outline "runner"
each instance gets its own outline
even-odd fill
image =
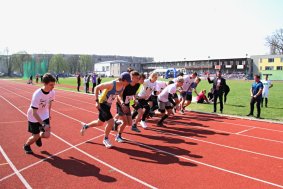
[[[28,138],[28,139],[24,145],[24,151],[28,154],[33,154],[33,152],[30,146],[31,145],[35,142],[38,147],[42,147],[42,143],[41,138],[49,138],[50,134],[50,125],[51,113],[52,101],[54,101],[55,97],[55,92],[53,89],[55,85],[55,78],[50,74],[48,73],[43,76],[43,82],[44,86],[36,90],[33,94],[31,104],[29,108],[27,113],[28,123],[28,132],[32,133],[32,136]]]
[[[137,119],[136,119],[134,124],[133,127],[137,127],[137,124],[140,120],[140,123],[143,128],[147,128],[147,125],[145,121],[150,111],[150,107],[148,103],[148,101],[150,97],[152,92],[155,90],[156,86],[156,81],[158,77],[158,73],[152,73],[148,79],[144,81],[142,88],[138,95],[138,103],[135,107],[135,110],[132,116],[132,120],[133,119],[138,115]],[[143,109],[145,109],[145,111],[143,114]]]
[[[192,100],[192,96],[191,93],[187,93],[187,92],[191,85],[194,81],[197,76],[197,74],[195,71],[194,73],[190,75],[192,76],[185,76],[184,78],[184,82],[181,90],[180,93],[181,98],[180,103],[180,113],[183,114],[184,114],[184,111],[186,107],[190,104]]]
[[[176,93],[178,87],[179,87],[183,86],[184,80],[181,76],[179,76],[175,83],[167,86],[158,96],[158,104],[159,110],[161,113],[162,118],[158,121],[157,126],[160,127],[166,127],[163,125],[163,121],[168,118],[171,113],[172,115],[172,109],[173,107],[170,101],[174,98],[174,94]]]
[[[106,121],[107,123],[105,129],[105,136],[103,142],[104,145],[108,148],[112,147],[112,145],[110,142],[108,137],[112,129],[114,122],[113,117],[110,110],[111,108],[112,102],[115,100],[116,96],[121,94],[126,86],[131,82],[131,77],[129,73],[127,72],[123,72],[120,77],[119,79],[96,86],[95,90],[96,108],[98,109],[99,113],[99,119],[91,122],[87,124],[83,123],[82,122],[82,127],[80,131],[81,135],[85,135],[84,134],[87,128],[98,126],[102,126]],[[103,91],[100,97],[98,99],[98,95],[100,90],[104,90]]]

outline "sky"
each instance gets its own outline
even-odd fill
[[[277,0],[158,0],[41,0],[11,0],[7,1],[1,0],[0,16],[1,20],[0,37],[0,54],[6,54],[8,49],[10,54],[22,51],[30,53],[54,53],[77,54],[118,55],[152,57],[157,61],[190,60],[213,58],[234,58],[258,55],[268,54],[269,50],[264,39],[278,29],[283,28],[283,0]]]

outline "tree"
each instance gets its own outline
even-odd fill
[[[67,72],[69,71],[67,64],[62,55],[53,55],[50,61],[49,66],[48,68],[49,72],[54,73],[58,73],[56,74],[60,73]]]
[[[12,71],[16,71],[22,74],[23,76],[24,72],[23,66],[24,62],[25,62],[31,59],[31,55],[30,55],[27,53],[23,51],[24,52],[19,52],[10,56],[10,62],[12,66]]]
[[[79,57],[78,55],[74,55],[69,57],[68,56],[67,62],[69,69],[70,73],[74,74],[81,71],[79,70],[80,66]]]
[[[85,73],[92,72],[93,70],[93,65],[91,61],[91,56],[89,55],[80,55],[80,72]]]
[[[270,47],[271,54],[283,54],[283,28],[280,29],[275,31],[272,35],[267,37],[266,40],[267,45]]]

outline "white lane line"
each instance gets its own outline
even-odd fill
[[[7,163],[1,163],[0,166],[7,165],[9,164]]]
[[[1,146],[0,144],[0,151],[6,160],[7,162],[13,170],[24,185],[26,188],[30,189],[32,188],[23,176],[19,173],[17,169],[7,155]]]
[[[72,147],[68,147],[70,148],[67,148],[63,150],[49,156],[36,162],[29,165],[17,171],[19,172],[19,173],[30,168],[43,162],[46,161],[46,160],[63,153],[72,149],[74,148]],[[104,136],[104,134],[101,134],[101,135],[94,137],[78,144],[74,145],[75,146],[79,146],[86,143],[87,142],[91,141],[98,138],[102,136]],[[17,173],[13,173],[11,174],[6,176],[0,179],[0,182],[5,180],[16,174]]]
[[[12,121],[0,122],[0,124],[8,124],[21,123],[26,122],[27,124],[27,120],[22,120],[24,121]]]
[[[256,128],[254,127],[248,129],[235,133],[236,134],[240,134],[245,132],[250,131]]]
[[[68,145],[72,147],[82,153],[94,160],[112,169],[129,178],[141,184],[153,189],[155,189],[157,188],[153,186],[131,175],[127,174],[127,173],[122,171],[115,167],[97,158],[82,150],[71,144],[62,138],[53,133],[50,133],[54,136]],[[1,96],[3,99],[15,108],[25,116],[26,116],[26,114],[13,104],[5,98],[2,96]]]

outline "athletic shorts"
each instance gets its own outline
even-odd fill
[[[117,112],[119,116],[131,116],[131,113],[129,104],[127,105],[128,104],[124,105],[128,107],[128,112],[126,113],[124,113],[121,106],[119,105],[121,104],[116,103]]]
[[[32,122],[28,121],[28,132],[32,133],[33,134],[39,134],[41,132],[45,132],[44,128],[42,126],[39,122]],[[46,124],[49,125],[50,121],[49,118],[42,121]]]
[[[182,92],[181,94],[181,98],[182,96],[185,100],[189,101],[192,101],[192,94],[187,92]]]
[[[138,99],[138,103],[135,107],[134,106],[135,110],[142,109],[148,106],[149,108],[148,100],[142,99]]]
[[[173,108],[171,103],[169,101],[167,102],[158,101],[159,111],[161,110],[162,111],[166,109],[172,109]]]
[[[110,110],[111,108],[111,106],[110,106],[105,103],[100,103],[99,116],[99,120],[103,122],[107,121],[113,118],[113,117]]]

